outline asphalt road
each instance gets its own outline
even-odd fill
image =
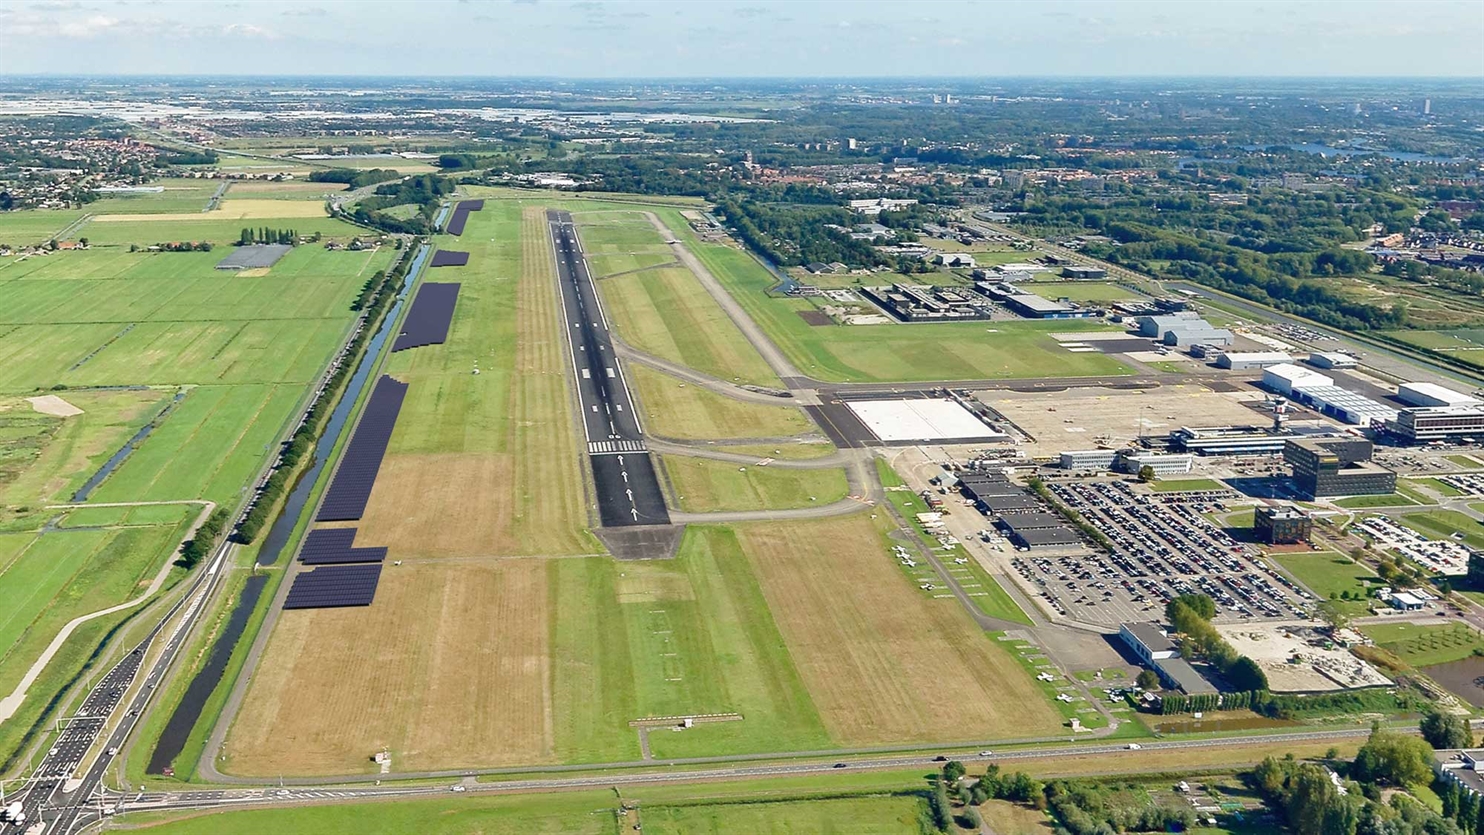
[[[547,212],[555,254],[564,315],[591,468],[603,527],[671,524],[658,479],[645,443],[639,418],[612,343],[608,324],[586,265],[570,213],[553,211]]]

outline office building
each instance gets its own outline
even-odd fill
[[[1189,454],[1178,454],[1158,453],[1134,450],[1120,450],[1117,456],[1116,468],[1123,472],[1134,474],[1140,473],[1145,466],[1150,467],[1156,477],[1172,475],[1189,474],[1193,465],[1193,456]]]
[[[1291,438],[1286,441],[1283,453],[1285,461],[1292,467],[1295,483],[1299,490],[1311,497],[1390,494],[1396,490],[1396,473],[1370,462],[1372,447],[1371,441],[1360,438]]]
[[[1247,426],[1230,426],[1226,427],[1203,427],[1199,428],[1183,427],[1170,434],[1170,440],[1176,450],[1206,456],[1281,455],[1287,435],[1273,433],[1267,427]]]
[[[1484,408],[1463,406],[1456,407],[1407,409],[1400,411],[1393,421],[1388,422],[1387,429],[1403,443],[1419,444],[1463,438],[1484,437]]]
[[[1150,623],[1122,623],[1120,627],[1120,636],[1130,649],[1143,663],[1152,665],[1156,661],[1178,657],[1178,652],[1174,643],[1163,630]]]
[[[1295,544],[1307,542],[1311,536],[1313,523],[1311,516],[1297,507],[1287,506],[1260,506],[1255,509],[1254,533],[1260,541],[1270,544]]]
[[[1068,451],[1060,453],[1060,466],[1064,469],[1074,470],[1083,469],[1094,469],[1107,470],[1112,468],[1117,454],[1117,450],[1107,449]]]

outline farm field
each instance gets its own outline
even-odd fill
[[[1377,645],[1394,653],[1413,666],[1422,667],[1456,661],[1472,656],[1477,649],[1484,648],[1484,636],[1462,623],[1427,625],[1408,623],[1366,625],[1359,628],[1373,640]]]
[[[671,487],[671,492],[682,510],[696,512],[761,510],[823,506],[845,498],[848,488],[844,470],[836,468],[799,469],[744,465],[696,457],[666,455],[661,457],[661,465]]]
[[[17,247],[43,244],[86,213],[84,209],[56,209],[0,212],[0,244]],[[12,259],[0,259],[1,264]]]
[[[347,334],[354,315],[349,306],[371,275],[391,265],[395,251],[333,252],[309,244],[296,248],[260,278],[213,269],[227,253],[128,253],[127,245],[185,238],[190,222],[128,220],[94,225],[119,232],[118,246],[0,260],[0,444],[0,546],[0,593],[8,603],[0,617],[0,696],[5,696],[67,620],[132,598],[149,585],[202,509],[201,500],[234,504],[267,458],[312,385]],[[83,624],[47,666],[14,717],[0,725],[0,759],[53,707],[52,700],[129,611]],[[46,510],[46,504],[70,501],[115,453],[126,453],[87,496],[88,503],[192,502],[188,504]],[[202,193],[168,180],[169,200]],[[23,398],[45,392],[44,415]],[[212,194],[217,183],[182,181]],[[130,229],[150,235],[130,240]]]
[[[634,363],[626,363],[625,374],[633,388],[645,417],[645,432],[659,437],[687,440],[789,437],[817,430],[801,410],[780,399],[780,406],[771,406],[738,400],[680,380],[668,374]]]
[[[1369,568],[1335,552],[1317,552],[1313,553],[1273,554],[1268,557],[1322,599],[1338,599],[1343,595],[1362,602],[1369,597],[1370,582],[1379,582],[1378,576]]]
[[[609,318],[613,321],[618,334],[633,347],[723,379],[761,385],[778,385],[777,377],[687,267],[660,267],[605,279],[597,283]],[[647,258],[657,255],[669,256],[669,249],[649,221],[641,213],[600,213],[575,214],[584,248],[606,258],[637,252]]]
[[[669,228],[675,232],[804,373],[828,381],[855,382],[1081,376],[1117,376],[1131,373],[1129,368],[1111,357],[1097,353],[1072,354],[1059,347],[1048,333],[1104,329],[1089,323],[1065,320],[862,326],[810,326],[797,314],[816,309],[809,299],[768,297],[764,292],[776,282],[773,276],[747,253],[727,244],[700,242],[675,209],[655,209]]]
[[[109,246],[126,248],[130,244],[145,246],[176,241],[207,242],[224,245],[238,240],[243,226],[243,218],[198,213],[170,214],[153,220],[146,216],[129,216],[103,222],[95,218],[82,226],[75,236],[88,238],[91,246]],[[328,238],[344,239],[363,234],[364,230],[345,222],[325,217],[321,211],[319,216],[306,217],[292,214],[256,215],[248,225],[275,228],[292,228],[302,235],[319,233]],[[295,202],[275,201],[287,206],[298,206]]]
[[[164,188],[162,192],[127,193],[106,195],[86,206],[86,211],[92,215],[179,213],[204,212],[212,196],[225,181],[205,179],[179,178],[152,181],[148,186]]]

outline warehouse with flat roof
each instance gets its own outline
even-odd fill
[[[1478,398],[1434,383],[1422,382],[1404,383],[1398,387],[1397,397],[1408,405],[1422,407],[1443,407],[1476,406],[1484,402]]]

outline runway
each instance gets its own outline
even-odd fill
[[[587,448],[595,485],[601,523],[605,527],[668,525],[670,521],[653,463],[645,445],[639,418],[613,347],[608,324],[584,260],[579,241],[569,212],[547,211],[556,262],[563,309]]]

